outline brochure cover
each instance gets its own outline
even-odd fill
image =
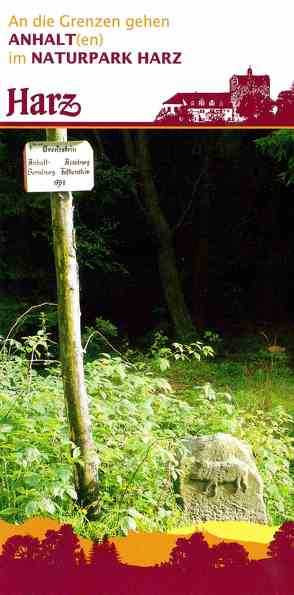
[[[126,593],[260,595],[288,595],[294,591],[293,284],[294,78],[292,64],[293,3],[283,0],[276,8],[265,2],[193,4],[110,2],[104,5],[31,2],[27,7],[15,0],[1,8],[0,173],[0,593],[4,595],[72,595]]]

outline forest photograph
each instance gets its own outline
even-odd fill
[[[249,445],[261,479],[251,472],[258,490],[262,481],[266,519],[270,525],[291,527],[294,516],[294,207],[294,133],[293,129],[126,130],[67,129],[67,141],[89,141],[94,153],[94,189],[70,193],[24,192],[23,153],[26,142],[46,141],[45,129],[1,129],[0,134],[0,520],[19,524],[32,517],[53,518],[82,536],[97,540],[134,531],[168,531],[196,521],[186,508],[181,490],[188,439],[229,435]],[[210,503],[223,490],[222,483],[233,483],[243,498],[248,486],[246,466],[243,462],[224,481],[225,465],[217,458],[213,468],[215,475],[197,476]],[[255,567],[247,567],[243,551],[239,552],[248,577]],[[78,561],[84,573],[86,563],[81,553]],[[31,544],[37,553],[41,544]],[[117,564],[114,552],[109,562]],[[227,576],[223,567],[217,576]],[[293,539],[289,547],[293,557]]]

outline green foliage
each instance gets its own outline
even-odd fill
[[[73,461],[80,456],[78,450],[68,437],[68,427],[64,407],[60,370],[56,362],[41,373],[28,364],[33,354],[50,346],[44,318],[41,318],[41,329],[20,342],[14,339],[1,351],[0,374],[0,517],[10,521],[20,521],[33,515],[47,515],[72,523],[77,530],[91,537],[103,534],[125,534],[130,530],[163,530],[181,525],[182,516],[173,487],[179,476],[179,455],[184,452],[183,441],[187,436],[227,432],[247,441],[252,447],[264,480],[267,506],[273,523],[281,523],[284,519],[293,517],[294,478],[291,472],[294,456],[294,448],[290,430],[293,419],[279,404],[268,409],[252,403],[248,389],[246,394],[248,402],[240,400],[227,384],[242,375],[242,363],[228,362],[225,372],[221,364],[198,361],[203,352],[203,345],[185,346],[178,344],[169,347],[165,337],[157,335],[148,356],[138,356],[134,364],[120,356],[103,353],[85,364],[85,371],[95,444],[100,461],[101,514],[98,522],[88,524],[85,511],[77,506],[72,474]],[[154,360],[167,357],[170,365],[166,372],[171,380],[158,376]],[[110,336],[116,336],[116,329],[107,321],[97,319],[97,326]],[[215,374],[216,368],[227,380],[222,386]],[[178,382],[182,374],[186,383],[181,387]],[[271,373],[271,378],[275,378],[275,368]]]
[[[40,326],[41,328],[34,335],[23,337],[23,346],[24,352],[28,354],[32,362],[35,359],[40,360],[43,355],[48,359],[51,355],[49,348],[49,343],[53,343],[50,337],[46,327],[46,315],[42,312],[39,316]]]
[[[24,311],[26,304],[17,300],[10,298],[3,298],[2,296],[0,304],[0,334],[3,338],[6,335],[13,322],[18,314]]]
[[[147,366],[143,371],[117,357],[102,353],[99,358],[87,364],[85,370],[88,389],[91,401],[91,412],[96,446],[101,462],[100,476],[101,488],[101,519],[96,528],[102,532],[125,533],[129,528],[153,529],[166,527],[170,519],[175,523],[178,515],[171,486],[172,479],[177,473],[178,462],[174,452],[174,443],[180,429],[177,422],[191,408],[172,397],[170,384],[164,379],[156,378]],[[73,457],[78,457],[79,453],[69,439],[64,410],[59,368],[52,367],[45,376],[28,367],[25,355],[28,348],[30,356],[47,342],[42,329],[21,343],[12,339],[3,351],[0,369],[1,403],[2,416],[0,422],[0,463],[2,483],[0,501],[0,515],[8,520],[19,520],[34,514],[53,515],[59,518],[69,515],[81,517],[86,511],[76,511],[76,495],[73,487],[72,470]],[[115,329],[108,325],[114,334]]]
[[[13,521],[36,515],[57,514],[61,509],[70,506],[76,495],[73,489],[70,448],[67,426],[63,409],[63,403],[59,396],[61,392],[61,382],[57,371],[44,378],[32,370],[32,380],[28,392],[28,370],[26,361],[21,356],[13,356],[9,360],[2,358],[0,373],[1,390],[0,447],[0,474],[1,478],[0,499],[0,516],[6,520]]]
[[[294,419],[293,394],[293,372],[289,364],[289,356],[286,349],[277,345],[275,337],[262,342],[260,336],[246,336],[233,346],[235,350],[239,348],[240,352],[236,353],[228,358],[222,358],[209,364],[205,362],[192,365],[182,361],[168,371],[179,397],[195,407],[198,413],[196,425],[192,421],[191,434],[210,434],[216,432],[228,432],[248,442],[252,448],[257,460],[257,465],[265,482],[265,497],[268,511],[271,521],[276,524],[294,516],[294,449],[293,426]],[[276,347],[273,353],[268,349],[272,347]],[[287,344],[287,340],[281,341],[282,345]]]
[[[217,332],[209,330],[205,330],[203,334],[203,340],[207,341],[210,345],[218,346],[222,344],[223,341],[219,334]]]
[[[195,341],[190,343],[184,344],[177,342],[170,343],[169,339],[159,330],[154,333],[154,338],[149,350],[149,356],[154,366],[159,368],[163,372],[170,367],[170,361],[175,360],[188,361],[193,358],[200,362],[202,357],[208,358],[214,356],[214,351],[212,347],[208,345],[204,345],[201,341]]]
[[[265,137],[255,141],[257,146],[263,153],[268,155],[284,165],[286,165],[286,169],[278,176],[287,186],[294,183],[294,133],[292,129],[281,129],[283,130],[276,131]]]
[[[294,460],[294,440],[290,433],[293,426],[294,418],[288,414],[282,406],[276,406],[267,411],[263,409],[252,410],[238,406],[234,397],[228,392],[215,390],[209,383],[205,383],[202,387],[197,386],[193,387],[201,394],[190,393],[189,401],[193,403],[198,412],[197,427],[193,426],[193,433],[209,434],[217,432],[229,433],[249,443],[252,448],[256,458],[258,468],[264,480],[265,486],[265,496],[268,512],[273,523],[277,524],[288,518],[293,518],[294,512],[294,478],[291,470]]]
[[[100,222],[98,232],[97,228],[91,230],[88,226],[81,224],[77,227],[77,251],[79,263],[83,268],[98,271],[100,270],[110,272],[120,272],[125,274],[127,272],[124,266],[116,260],[114,255],[117,242],[114,240],[117,223],[106,220]]]
[[[101,317],[96,317],[95,322],[95,326],[96,330],[97,330],[109,337],[117,337],[118,333],[118,329],[117,328],[113,323],[108,320],[103,319],[103,317],[99,316]]]
[[[294,458],[294,440],[290,433],[294,420],[292,416],[288,415],[283,407],[277,406],[268,411],[258,410],[253,413],[248,411],[241,412],[242,416],[241,436],[250,443],[256,456],[258,467],[263,477],[265,485],[265,497],[269,514],[275,524],[294,516],[294,479],[292,469]]]
[[[112,352],[115,348],[110,341],[118,336],[118,330],[116,326],[108,320],[104,319],[101,317],[97,317],[95,321],[95,326],[89,326],[85,327],[85,332],[83,333],[84,353],[88,353],[89,346],[92,354],[104,351],[109,347]]]
[[[3,320],[3,333],[0,337],[0,342],[3,341],[3,345],[2,352],[10,351],[13,348],[20,353],[33,353],[33,359],[40,358],[40,347],[45,352],[48,357],[50,356],[48,344],[55,344],[49,337],[48,329],[53,328],[57,326],[57,319],[56,304],[52,303],[44,303],[32,306],[23,312],[19,312],[21,305],[23,310],[24,304],[17,303],[9,300],[7,304],[2,302],[3,314],[6,312],[7,316],[6,325]],[[34,335],[22,337],[23,343],[15,339],[21,339],[22,333],[35,330]],[[18,312],[18,316],[11,326],[11,318],[12,312]],[[50,309],[45,312],[39,310],[45,306],[53,306],[54,310]],[[36,327],[40,327],[36,333]],[[7,321],[10,323],[8,328]]]
[[[88,390],[91,397],[91,408],[94,421],[93,428],[99,456],[101,460],[102,514],[101,523],[106,523],[108,532],[115,530],[126,531],[127,527],[131,528],[148,529],[165,528],[168,520],[175,511],[175,502],[171,487],[172,475],[175,475],[178,463],[173,446],[179,431],[176,421],[182,414],[183,405],[171,395],[171,387],[166,380],[155,377],[147,366],[138,372],[136,366],[126,363],[119,357],[111,357],[104,353],[99,359],[86,365],[86,371]],[[167,411],[171,417],[172,421],[168,420]],[[187,405],[185,411],[191,408]]]

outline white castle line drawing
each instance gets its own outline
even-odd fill
[[[156,121],[173,120],[180,122],[213,122],[217,121],[228,122],[243,122],[251,117],[257,121],[268,115],[273,117],[277,108],[274,101],[270,97],[270,78],[268,74],[258,75],[253,74],[252,68],[250,66],[245,75],[234,74],[229,81],[229,92],[179,92],[174,95],[164,102],[159,113],[156,117]]]

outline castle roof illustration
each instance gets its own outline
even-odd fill
[[[231,97],[230,93],[226,92],[178,92],[170,98],[163,103],[163,105],[183,105],[192,106],[190,105],[205,107],[210,107],[211,104],[215,107],[224,107],[231,108],[232,106]]]
[[[238,85],[247,86],[251,79],[257,86],[259,86],[265,84],[268,86],[270,85],[270,79],[269,75],[265,74],[259,75],[253,75],[252,67],[248,67],[246,75],[243,75],[235,74],[230,78],[230,82],[237,81]]]

